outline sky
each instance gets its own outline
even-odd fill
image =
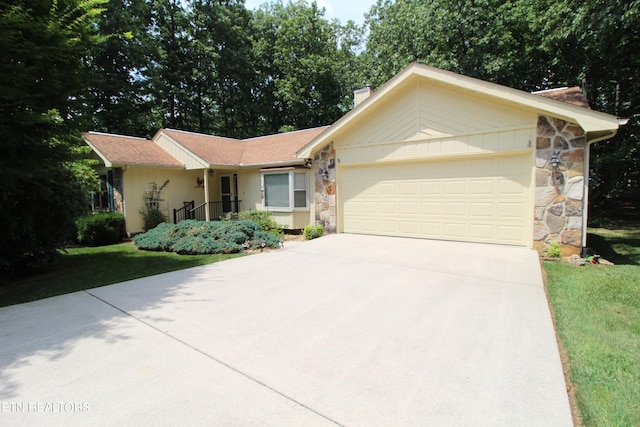
[[[342,24],[346,23],[349,19],[353,20],[360,25],[364,23],[364,16],[376,2],[376,0],[315,0],[320,8],[325,7],[325,18],[330,20],[334,18],[340,20]],[[257,8],[264,3],[271,3],[267,0],[245,0],[245,7],[252,10]],[[284,0],[283,3],[287,4],[289,0]],[[307,0],[309,4],[311,0]]]

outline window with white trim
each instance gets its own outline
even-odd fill
[[[263,207],[267,210],[283,211],[308,210],[307,187],[307,171],[290,170],[286,171],[262,172],[262,181]]]

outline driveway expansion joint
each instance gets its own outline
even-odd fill
[[[208,353],[203,351],[183,340],[169,333],[138,317],[94,294],[88,290],[82,291],[94,298],[142,324],[177,342],[215,362],[257,384],[303,408],[336,425],[342,427],[346,427],[339,422],[299,401],[272,387],[267,384],[236,368]]]

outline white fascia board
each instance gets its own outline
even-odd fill
[[[202,166],[199,168],[185,168],[190,170],[199,169],[211,168],[210,164],[166,133],[161,128],[154,136],[151,140],[155,143],[185,165],[189,163],[188,159],[192,160]],[[179,152],[174,152],[169,146],[170,145]]]
[[[109,168],[113,167],[113,163],[99,150],[92,144],[90,140],[83,136],[83,138],[85,142],[100,158],[103,162],[105,166]]]

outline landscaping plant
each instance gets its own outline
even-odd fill
[[[305,239],[309,240],[320,237],[324,234],[324,227],[321,223],[317,225],[310,225],[305,227],[303,231],[303,235]]]
[[[283,229],[284,227],[276,222],[272,218],[272,212],[268,211],[252,210],[245,211],[242,211],[237,214],[237,219],[242,220],[247,220],[255,222],[260,225],[262,231],[272,234],[279,239],[283,236],[284,232]],[[228,213],[224,219],[226,221],[234,220],[232,213]]]
[[[113,244],[121,241],[123,234],[124,217],[122,213],[102,213],[80,217],[76,222],[77,234],[77,238],[79,243],[91,246],[99,246]]]
[[[176,224],[164,223],[153,229],[134,238],[134,244],[139,248],[145,250],[175,252],[179,254],[225,254],[238,253],[245,249],[255,249],[262,248],[263,241],[266,247],[276,248],[280,246],[280,239],[272,234],[262,230],[259,224],[253,221],[244,220],[230,221],[208,222],[192,220],[186,220]]]

